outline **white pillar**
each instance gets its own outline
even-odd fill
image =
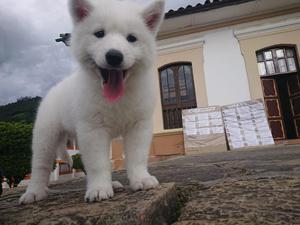
[[[205,41],[204,48],[204,61],[205,79],[209,105],[224,105],[250,100],[250,92],[247,74],[244,59],[242,55],[239,43],[235,36],[232,28],[226,28],[208,32],[204,37]]]
[[[73,150],[76,150],[77,149],[76,142],[75,138],[73,138]]]

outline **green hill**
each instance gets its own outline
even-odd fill
[[[18,122],[33,123],[35,119],[36,114],[39,104],[41,100],[41,97],[33,97],[35,98],[29,97],[23,97],[25,98],[18,99],[17,102],[12,103],[2,106],[0,106],[0,121],[5,122]]]

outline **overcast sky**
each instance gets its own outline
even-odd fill
[[[76,63],[73,61],[68,48],[63,45],[54,41],[60,33],[70,32],[72,28],[70,19],[67,8],[67,0],[0,0],[0,13],[1,17],[0,24],[0,105],[6,104],[12,102],[21,97],[28,96],[44,96],[51,87],[68,75],[76,68]],[[167,0],[167,10],[171,9],[175,9],[189,4],[194,5],[205,0]],[[146,3],[152,0],[135,0],[142,3]]]

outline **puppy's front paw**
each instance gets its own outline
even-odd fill
[[[108,199],[113,197],[114,195],[113,189],[112,186],[99,186],[97,187],[92,187],[88,188],[88,189],[85,196],[85,201],[88,202],[95,202]]]
[[[137,179],[132,179],[134,180],[130,181],[130,185],[131,189],[135,191],[140,190],[146,190],[154,188],[158,186],[159,184],[158,179],[157,181],[156,177],[149,175],[147,175]]]
[[[32,190],[28,189],[20,198],[19,200],[19,204],[29,204],[34,202],[43,200],[47,198],[48,196],[48,189],[46,188],[40,188],[38,189]]]

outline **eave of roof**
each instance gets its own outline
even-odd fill
[[[175,11],[173,10],[169,10],[165,15],[165,19],[168,19],[181,16],[207,11],[216,9],[229,6],[241,4],[252,1],[256,1],[254,0],[214,0],[211,2],[210,0],[206,0],[204,4],[198,3],[197,5],[193,6],[189,5],[184,8],[183,6]]]

